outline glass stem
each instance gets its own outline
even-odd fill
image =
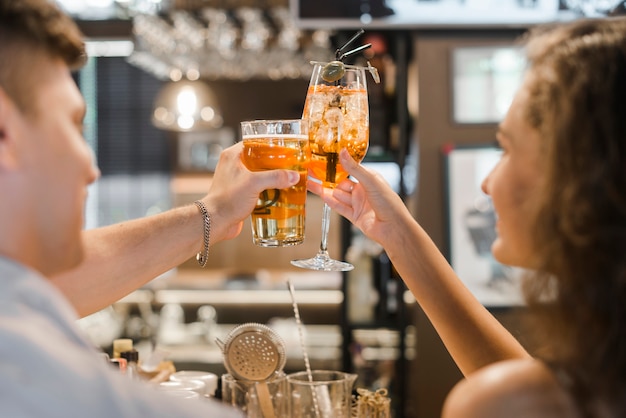
[[[322,225],[322,236],[320,246],[320,251],[326,253],[327,251],[327,241],[329,229],[330,217],[330,213],[331,209],[325,202],[323,206]]]

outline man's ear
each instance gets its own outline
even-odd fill
[[[14,130],[11,127],[16,115],[16,108],[14,103],[9,97],[4,90],[0,86],[0,173],[16,166],[17,162],[16,155],[15,156],[16,148],[15,138],[12,134]]]
[[[8,103],[5,103],[7,98],[6,94],[2,88],[1,86],[0,89],[0,142],[5,136],[5,128],[6,120],[5,122]]]

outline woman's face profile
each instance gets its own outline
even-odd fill
[[[540,181],[543,177],[543,168],[540,156],[540,137],[538,132],[527,123],[525,110],[530,99],[524,84],[519,90],[497,132],[497,139],[503,151],[501,159],[484,181],[482,187],[484,192],[491,196],[497,217],[496,228],[497,237],[492,246],[493,255],[500,262],[508,265],[531,268],[530,261],[532,257],[532,248],[530,232],[530,225],[539,190]]]

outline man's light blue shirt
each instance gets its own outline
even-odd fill
[[[0,417],[15,418],[65,418],[78,417],[101,418],[143,418],[190,417],[205,418],[214,417],[225,418],[241,416],[238,412],[214,400],[181,400],[166,395],[147,383],[130,380],[105,363],[97,350],[85,339],[76,323],[77,315],[60,291],[40,274],[6,258],[0,257]]]

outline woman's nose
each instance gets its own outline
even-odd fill
[[[483,180],[481,183],[481,189],[486,195],[490,195],[489,188],[489,181],[491,173],[491,171]]]

